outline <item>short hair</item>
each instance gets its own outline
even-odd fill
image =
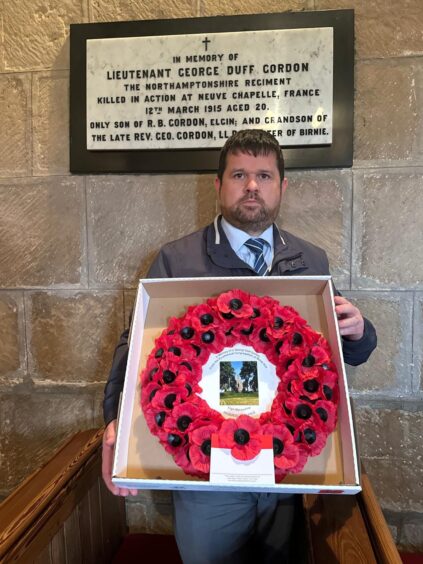
[[[251,154],[256,157],[264,155],[265,156],[272,153],[275,154],[276,159],[281,181],[284,179],[284,160],[282,150],[278,142],[274,136],[265,130],[257,129],[247,129],[236,132],[227,140],[220,153],[217,175],[221,183],[226,166],[227,155],[230,154],[244,153]]]

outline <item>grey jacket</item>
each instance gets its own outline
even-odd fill
[[[147,274],[147,278],[161,278],[219,276],[256,276],[255,272],[234,253],[220,225],[220,218],[216,218],[215,222],[200,230],[163,246]],[[275,276],[306,275],[329,275],[329,266],[326,253],[318,247],[285,231],[280,231],[274,224],[274,256],[270,275]],[[107,424],[117,416],[119,397],[123,388],[128,352],[128,336],[129,330],[125,330],[116,348],[111,371],[106,386],[103,407],[105,423]],[[372,324],[365,318],[365,331],[363,337],[358,341],[343,340],[343,352],[345,362],[352,365],[358,365],[366,361],[377,344],[376,332]]]

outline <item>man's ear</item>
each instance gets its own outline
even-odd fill
[[[285,193],[288,186],[288,180],[285,176],[281,184],[281,193],[282,197],[283,197]]]
[[[219,198],[221,184],[220,180],[216,175],[214,182],[216,193],[217,198]]]

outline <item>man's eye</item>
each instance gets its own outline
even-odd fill
[[[241,172],[237,172],[239,173],[234,173],[234,178],[238,179],[242,179],[244,176],[245,175]]]
[[[260,180],[266,180],[270,179],[270,175],[266,173],[261,173],[259,176]]]

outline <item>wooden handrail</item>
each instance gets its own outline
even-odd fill
[[[29,526],[49,505],[55,496],[84,465],[89,458],[93,456],[101,444],[103,429],[79,432],[67,441],[45,465],[31,475],[0,504],[0,559],[14,543],[22,536]]]
[[[313,564],[318,564],[322,561],[326,564],[373,564],[377,563],[369,537],[355,496],[341,495],[303,495],[303,501],[306,518],[308,524],[310,559]]]
[[[363,468],[361,482],[362,492],[354,496],[342,495],[303,495],[303,504],[309,542],[309,558],[312,564],[318,564],[322,561],[326,564],[379,564],[401,564],[401,559],[373,490],[367,475]]]
[[[61,562],[77,563],[84,562],[110,563],[126,531],[124,498],[113,495],[107,490],[101,478],[101,445],[103,429],[79,432],[64,444],[45,465],[30,476],[0,505],[0,563],[8,562],[54,564]]]
[[[362,492],[359,497],[359,500],[368,531],[377,557],[377,561],[381,564],[401,564],[401,559],[375,494],[367,473],[362,464],[362,473],[361,478],[362,488]]]

